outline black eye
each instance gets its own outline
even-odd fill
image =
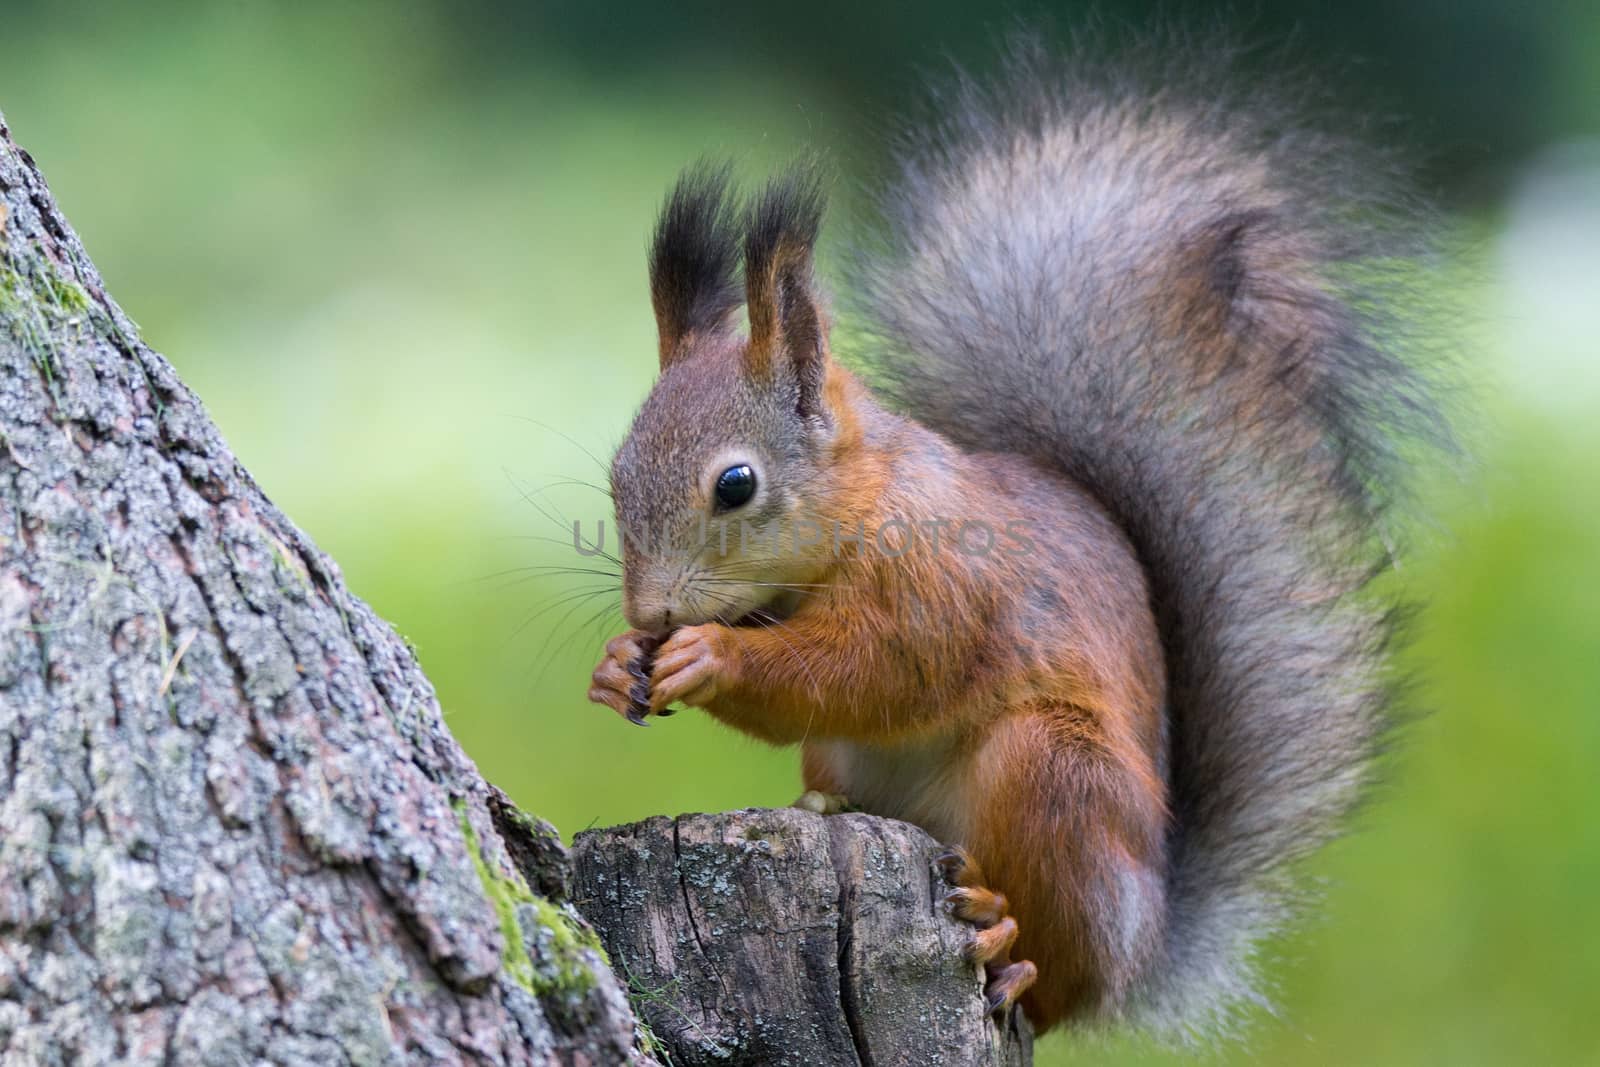
[[[756,478],[753,469],[748,465],[737,465],[724,470],[717,480],[715,488],[715,499],[719,510],[732,510],[746,503],[753,497],[756,487]]]

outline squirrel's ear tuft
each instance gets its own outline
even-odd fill
[[[812,278],[813,251],[826,203],[821,178],[815,166],[799,165],[771,181],[749,209],[746,227],[745,261],[746,301],[750,332],[747,360],[750,373],[761,378],[791,374],[798,387],[797,411],[803,416],[822,415],[821,392],[826,368],[827,346],[823,311]]]
[[[737,279],[738,247],[737,211],[729,197],[730,165],[703,161],[685,170],[667,197],[654,230],[649,257],[649,275],[652,304],[659,331],[660,364],[663,370],[686,350],[686,339],[695,334],[704,335],[729,329],[728,318],[740,303]]]

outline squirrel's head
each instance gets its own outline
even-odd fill
[[[840,426],[835,395],[841,387],[828,354],[825,316],[812,282],[812,253],[824,205],[819,184],[809,171],[796,171],[771,183],[742,214],[728,199],[727,169],[699,168],[685,172],[667,199],[654,234],[649,260],[652,303],[659,330],[660,376],[611,464],[612,494],[623,533],[624,611],[631,626],[651,632],[715,620],[727,622],[786,614],[831,548],[816,529]],[[741,304],[746,308],[747,333],[736,322]],[[741,245],[744,270],[742,300],[738,275]]]

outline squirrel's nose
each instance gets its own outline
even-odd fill
[[[630,626],[637,630],[657,636],[663,635],[671,629],[672,621],[672,612],[670,606],[665,604],[656,604],[650,605],[632,604],[625,613]]]
[[[663,568],[649,568],[630,572],[624,584],[623,607],[626,620],[632,628],[656,636],[664,636],[675,623],[681,625],[684,614],[674,586],[674,576]]]

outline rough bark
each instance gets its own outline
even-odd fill
[[[912,825],[860,815],[820,816],[792,809],[662,818],[577,836],[573,898],[600,931],[613,965],[630,987],[636,1009],[675,1065],[859,1064],[869,1067],[937,1065],[1021,1067],[1030,1061],[1031,1034],[1019,1015],[998,1027],[985,1016],[980,976],[961,956],[970,932],[951,919],[941,903],[949,888],[934,863],[938,843]]]
[[[982,1020],[976,972],[958,961],[963,931],[935,909],[926,835],[902,824],[775,813],[650,822],[586,842],[583,885],[634,983],[633,998],[672,1040],[659,1046],[637,1028],[625,987],[568,897],[568,859],[555,833],[488,786],[445,728],[435,695],[406,644],[345,587],[337,567],[263,496],[169,364],[141,342],[0,117],[0,1065],[97,1064],[646,1063],[667,1047],[680,1065],[707,1061],[678,1016],[749,1063],[1015,1063]],[[654,977],[677,983],[690,999],[679,1002]],[[644,945],[640,919],[661,925]]]
[[[633,1056],[634,1023],[623,993],[576,913],[553,896],[560,874],[518,872],[507,839],[532,863],[560,848],[536,822],[491,816],[491,791],[444,727],[436,697],[404,642],[346,589],[336,566],[267,500],[229,452],[197,400],[112,301],[33,165],[0,123],[0,706],[0,1045],[5,1063],[544,1063],[553,1058],[609,1065]]]

